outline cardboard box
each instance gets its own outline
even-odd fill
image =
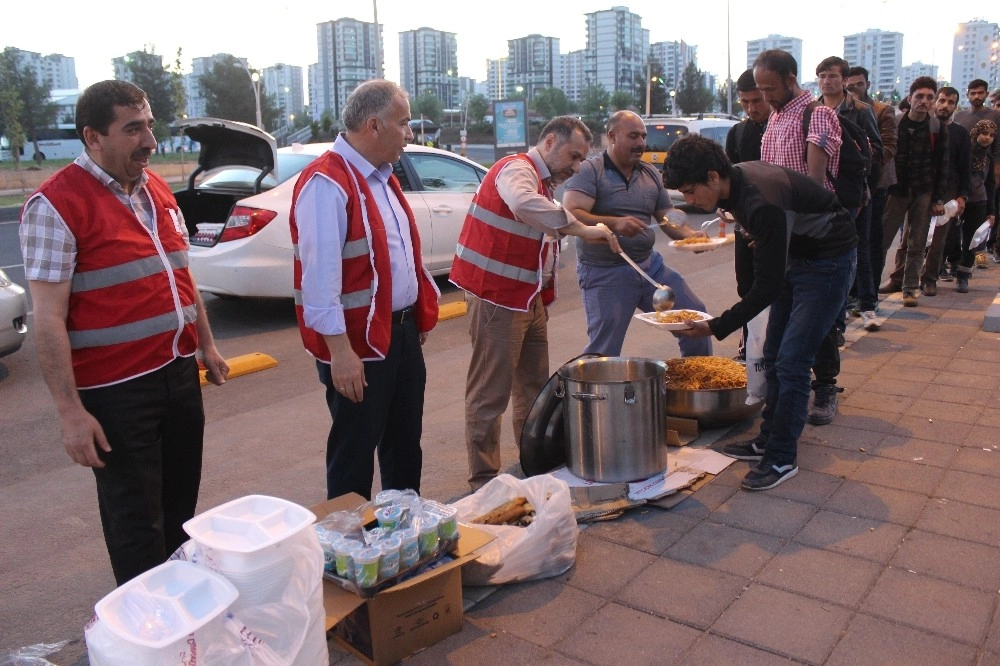
[[[434,568],[366,599],[327,580],[323,582],[327,632],[332,629],[335,640],[361,659],[375,665],[392,664],[461,630],[463,621],[463,608],[460,566],[479,557],[476,550],[493,540],[495,536],[459,523],[459,540],[450,557],[443,560]],[[356,494],[348,494],[310,507],[320,521],[333,511],[355,509],[365,503],[366,499]],[[366,522],[374,518],[372,514],[363,517]]]

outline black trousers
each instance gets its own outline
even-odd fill
[[[193,356],[175,360],[159,370],[112,386],[79,391],[83,405],[101,424],[112,450],[100,453],[105,468],[94,468],[102,526],[116,581],[119,585],[164,562],[188,538],[181,525],[195,514],[201,476],[204,423],[204,413],[197,363]]]
[[[327,499],[353,492],[371,500],[374,471],[374,457],[377,451],[382,489],[413,489],[419,493],[422,463],[421,439],[426,369],[415,321],[409,319],[403,323],[392,325],[391,340],[388,352],[383,360],[364,362],[366,385],[362,402],[354,403],[339,393],[332,384],[329,364],[317,362],[320,380],[326,387],[326,400],[333,421],[327,443]]]

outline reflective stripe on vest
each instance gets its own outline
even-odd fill
[[[531,285],[537,285],[539,273],[536,269],[526,269],[503,263],[489,258],[460,244],[456,248],[456,255],[465,261],[487,272]],[[519,226],[527,226],[522,224]]]
[[[469,215],[490,226],[513,235],[536,240],[542,240],[544,236],[543,232],[538,231],[524,223],[501,216],[474,203],[470,206]]]
[[[163,262],[158,254],[102,269],[74,273],[72,280],[71,291],[76,293],[104,288],[142,279],[164,272]],[[188,268],[186,252],[176,251],[165,254],[168,263],[173,270]]]
[[[372,299],[372,289],[361,290],[341,295],[341,304],[344,309],[367,307],[370,306]],[[304,306],[301,289],[294,291],[294,304],[297,306]]]
[[[172,311],[150,318],[128,324],[105,328],[73,331],[68,332],[71,349],[79,349],[112,345],[138,341],[160,334],[179,330],[177,313]],[[192,304],[182,308],[184,324],[189,324],[195,321],[197,316],[196,306]]]

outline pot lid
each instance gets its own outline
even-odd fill
[[[523,473],[528,477],[546,473],[567,462],[564,428],[563,423],[562,397],[555,395],[559,380],[559,370],[581,358],[600,356],[599,354],[587,353],[571,359],[552,375],[536,397],[527,415],[523,426],[519,443],[520,455],[520,463]]]

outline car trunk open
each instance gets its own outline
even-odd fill
[[[197,118],[180,121],[174,125],[186,136],[200,144],[198,167],[191,174],[184,190],[174,193],[185,219],[193,245],[214,245],[219,233],[199,234],[199,224],[204,229],[217,229],[220,233],[235,202],[263,191],[262,183],[267,176],[277,177],[276,168],[277,145],[274,137],[260,129],[245,123],[213,118]],[[224,167],[243,167],[256,172],[251,180],[221,184],[209,187],[196,185],[199,179]]]

